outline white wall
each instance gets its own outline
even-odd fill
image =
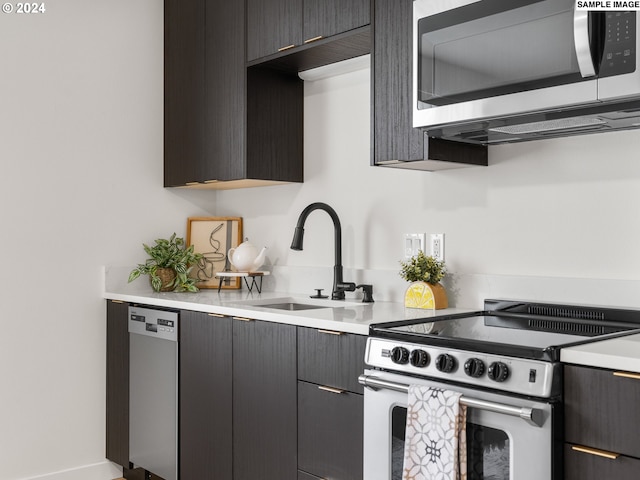
[[[530,298],[532,281],[540,299],[640,307],[640,301],[633,291],[640,286],[640,222],[640,131],[612,133],[490,147],[490,166],[428,173],[369,167],[370,90],[368,69],[305,84],[305,184],[240,191],[227,191],[218,193],[218,213],[243,215],[245,234],[255,243],[269,245],[269,259],[275,267],[333,266],[333,231],[329,217],[322,212],[314,212],[307,221],[304,252],[295,252],[288,249],[299,212],[309,203],[321,200],[335,207],[342,221],[345,268],[366,270],[358,280],[367,283],[367,275],[383,286],[382,297],[398,299],[406,284],[397,276],[402,250],[402,232],[445,233],[445,254],[449,270],[457,280],[458,306],[479,307],[483,294],[510,294]],[[520,276],[520,288],[501,293],[503,286],[517,284]],[[330,289],[330,272],[323,286]],[[568,280],[560,285],[549,278]],[[615,294],[623,287],[626,295]],[[538,285],[548,283],[548,291]]]
[[[2,262],[0,340],[0,480],[14,480],[92,465],[79,473],[68,472],[54,478],[92,480],[91,472],[108,472],[93,465],[104,461],[105,332],[104,303],[102,299],[103,265],[132,265],[145,259],[141,244],[176,231],[184,236],[187,216],[213,214],[214,192],[185,193],[162,189],[163,47],[163,3],[153,0],[58,0],[46,2],[47,12],[39,15],[0,14],[0,183],[1,250],[5,252]]]

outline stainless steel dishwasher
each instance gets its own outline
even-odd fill
[[[130,462],[167,480],[177,480],[178,456],[178,325],[179,316],[177,312],[130,306],[128,326],[130,341]]]

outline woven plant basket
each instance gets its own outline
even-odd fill
[[[174,270],[170,268],[158,268],[156,271],[156,275],[161,279],[162,283],[161,287],[159,291],[162,292],[172,291],[174,288],[173,283],[176,277],[176,274]]]

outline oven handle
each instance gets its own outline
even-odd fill
[[[544,424],[543,412],[539,409],[524,407],[515,407],[508,405],[471,398],[463,396],[460,399],[460,403],[468,407],[481,409],[493,412],[519,417],[534,426],[540,427]],[[359,383],[374,390],[382,389],[386,389],[404,393],[408,393],[409,385],[383,380],[377,377],[363,374],[358,377]]]

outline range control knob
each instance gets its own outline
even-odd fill
[[[452,355],[446,354],[440,354],[436,359],[436,363],[435,363],[437,370],[446,373],[450,373],[454,371],[456,367],[456,363],[455,359]]]
[[[416,367],[422,368],[427,366],[429,362],[429,354],[425,351],[420,349],[412,350],[410,357],[410,364]]]
[[[488,373],[488,377],[492,380],[499,382],[504,382],[509,376],[509,368],[505,363],[501,362],[494,362],[489,366]]]
[[[391,352],[391,358],[394,363],[399,364],[404,364],[408,363],[409,359],[409,352],[407,348],[401,347],[394,347]]]
[[[485,366],[484,362],[480,359],[476,358],[471,358],[465,362],[464,369],[465,373],[469,376],[475,378],[479,378],[484,374],[485,370]]]

